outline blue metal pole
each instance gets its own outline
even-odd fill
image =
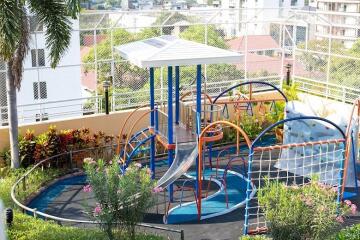
[[[173,77],[173,70],[172,66],[169,66],[168,69],[168,144],[173,144],[173,97],[172,93],[173,91],[173,83],[172,85]],[[170,167],[173,161],[174,155],[174,150],[168,150],[168,166]],[[168,189],[169,193],[169,201],[172,202],[173,200],[173,184],[170,184]]]
[[[251,148],[249,151],[248,173],[248,178],[246,179],[247,183],[246,193],[246,197],[245,218],[243,232],[244,235],[247,235],[249,228],[249,216],[250,202],[251,198],[250,197],[253,190],[251,184],[252,167],[252,163],[254,151],[253,150],[253,146],[251,146]]]
[[[197,93],[196,98],[196,109],[197,115],[200,114],[201,114],[201,82],[202,78],[201,73],[201,65],[197,65],[196,82],[197,83],[196,88]],[[201,131],[201,126],[197,126],[197,135],[200,135]]]
[[[180,70],[179,66],[176,66],[175,69],[175,117],[176,115],[175,122],[177,124],[179,124],[180,118]]]
[[[196,131],[198,138],[201,132],[201,82],[202,78],[201,73],[201,65],[197,65],[196,80],[196,119],[197,117],[196,126]],[[198,156],[196,163],[196,193],[198,193],[200,176],[199,175],[198,166],[199,168],[199,161],[203,161],[202,160],[201,158],[200,160]],[[197,196],[198,198],[202,196]]]
[[[154,68],[150,68],[150,107],[152,111],[150,115],[150,125],[155,131],[155,111],[154,113],[155,105],[155,99],[154,80]],[[155,150],[156,146],[155,142],[155,138],[153,136],[150,141],[150,168],[152,173],[152,177],[154,180],[155,176]]]

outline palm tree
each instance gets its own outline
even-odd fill
[[[8,114],[11,156],[11,167],[16,168],[20,166],[19,156],[18,135],[18,127],[17,106],[16,91],[20,90],[23,70],[23,63],[29,48],[30,35],[28,15],[34,15],[45,27],[46,47],[49,51],[51,67],[55,68],[69,45],[71,37],[71,22],[69,17],[76,18],[80,10],[80,4],[79,0],[0,0],[0,60],[6,61],[7,69],[7,90]]]

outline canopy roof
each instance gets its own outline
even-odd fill
[[[151,67],[176,66],[187,65],[209,64],[226,63],[241,63],[243,55],[238,53],[199,43],[181,39],[170,35],[164,35],[162,36],[133,42],[115,47],[115,51],[116,49],[124,59],[128,60],[133,64],[142,68]]]

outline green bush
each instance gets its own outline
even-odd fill
[[[19,185],[19,191],[16,192],[16,198],[21,201],[23,201],[32,193],[38,190],[45,183],[50,181],[61,174],[61,170],[55,169],[44,169],[44,171],[37,169],[32,172],[26,179],[27,183],[26,185],[26,189],[24,190],[21,183]],[[11,191],[11,188],[17,179],[24,174],[28,170],[20,168],[16,170],[12,169],[8,172],[6,177],[0,178],[0,198],[3,202],[6,207],[15,207],[10,195]]]
[[[79,150],[88,148],[114,144],[116,139],[112,135],[107,135],[101,131],[92,134],[88,128],[75,129],[71,129],[58,131],[55,126],[50,126],[47,131],[36,136],[32,130],[27,130],[24,136],[19,137],[19,151],[21,162],[21,166],[25,168],[35,163],[60,153],[66,152],[70,150]],[[4,163],[9,164],[10,162],[10,153],[9,149],[5,149],[0,152],[0,157],[3,161],[0,167],[3,167]]]
[[[342,220],[342,215],[348,213],[350,209],[349,205],[344,204],[339,208],[336,202],[337,192],[337,188],[333,188],[318,182],[314,180],[309,183],[302,186],[288,186],[277,181],[273,181],[265,180],[265,187],[258,191],[259,204],[264,212],[265,218],[269,223],[272,237],[276,240],[285,240],[323,239],[333,233],[334,229]],[[337,215],[339,210],[340,215]]]
[[[336,235],[332,240],[359,240],[360,238],[360,224],[358,225],[357,225],[343,229],[338,233]]]
[[[91,159],[87,159],[85,167],[89,184],[83,188],[85,192],[93,192],[97,202],[95,208],[88,212],[90,216],[100,223],[100,227],[107,235],[110,240],[115,239],[117,232],[126,233],[131,239],[135,239],[135,225],[142,220],[145,213],[153,204],[153,200],[152,191],[155,183],[151,180],[150,170],[146,168],[141,168],[141,163],[133,164],[129,166],[124,174],[120,174],[119,163],[115,161],[107,164],[101,159],[96,162]]]
[[[18,212],[15,212],[13,226],[9,228],[7,232],[9,240],[108,240],[107,236],[102,232],[98,230],[94,229],[82,229],[78,228],[61,226],[53,222],[49,221],[44,221],[40,219],[36,219],[34,218]],[[151,235],[140,234],[134,239],[139,240],[160,240],[164,238]],[[119,238],[126,240],[126,236]]]

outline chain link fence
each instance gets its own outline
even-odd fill
[[[78,87],[81,92],[72,97],[66,95],[66,99],[54,97],[54,93],[49,90],[54,83],[49,80],[52,76],[47,63],[47,51],[39,47],[43,42],[43,28],[41,24],[35,24],[36,18],[31,18],[34,46],[29,55],[31,67],[25,68],[24,81],[33,82],[30,90],[26,89],[35,101],[28,103],[32,106],[19,105],[19,123],[58,118],[79,116],[103,111],[103,91],[102,82],[108,79],[109,75],[113,76],[110,94],[112,112],[139,106],[149,101],[148,71],[132,65],[120,58],[113,47],[129,42],[165,34],[174,35],[186,39],[238,52],[245,55],[243,61],[235,64],[213,64],[204,66],[203,77],[204,88],[211,95],[215,96],[236,83],[253,79],[268,81],[281,86],[286,70],[285,66],[291,64],[292,78],[302,91],[345,102],[351,102],[360,95],[359,85],[360,67],[360,14],[315,12],[281,8],[267,9],[248,9],[222,9],[171,11],[114,11],[81,13],[78,23],[74,23],[73,34],[77,43],[70,46],[69,52],[79,52],[75,60],[62,61],[58,69],[59,73],[69,71],[68,78],[75,78],[70,82],[66,82],[68,88]],[[156,101],[160,103],[167,101],[167,68],[158,68],[155,72]],[[181,84],[183,92],[194,89],[195,66],[181,67]],[[7,120],[6,107],[6,94],[3,90],[0,94],[1,123],[5,125]],[[6,74],[2,67],[0,73],[0,85],[2,90]],[[71,70],[81,74],[71,74]],[[25,73],[36,72],[30,76]]]

